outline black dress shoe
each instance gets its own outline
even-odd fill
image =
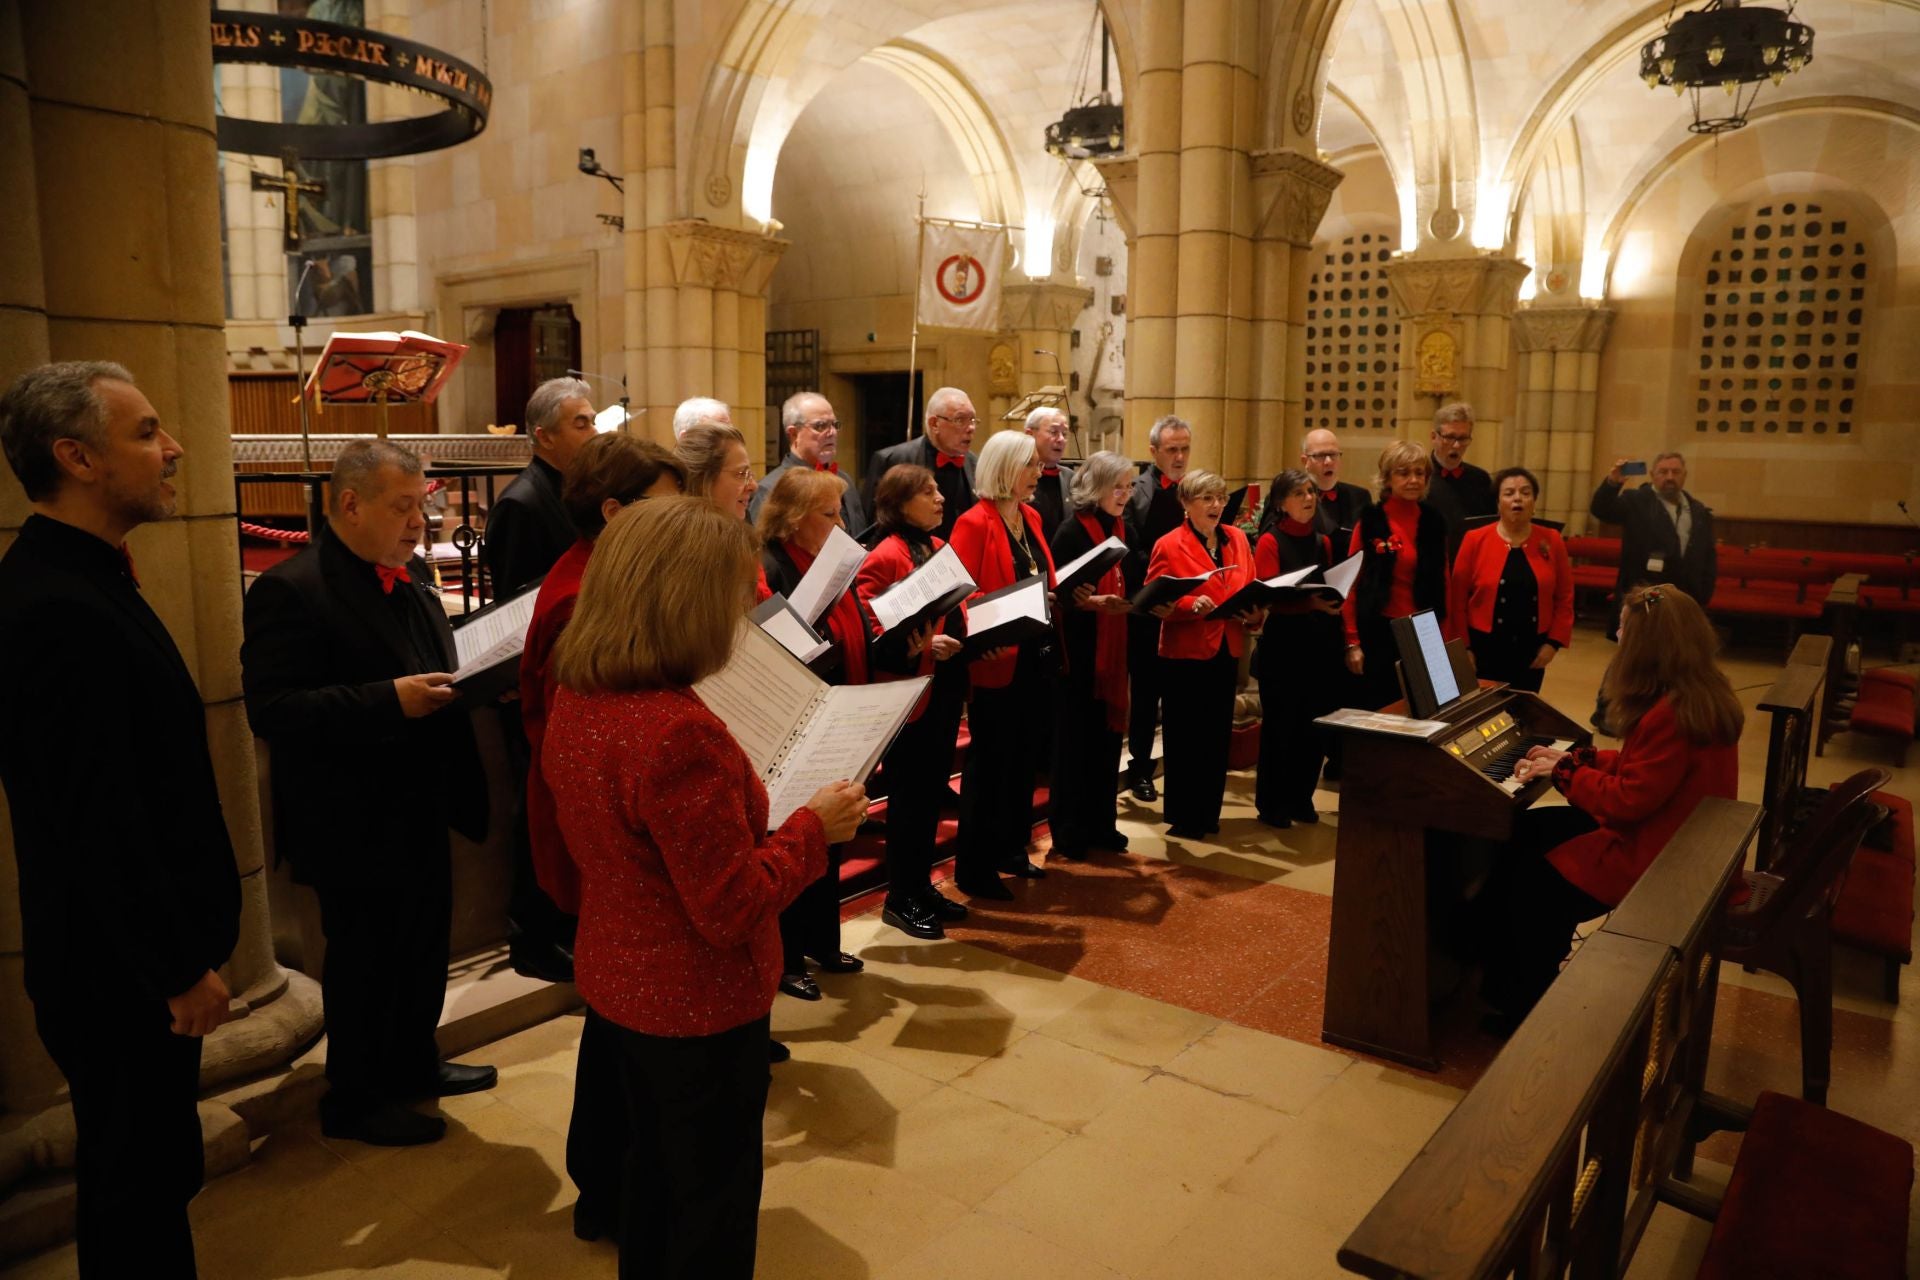
[[[420,1114],[395,1104],[383,1104],[370,1109],[344,1114],[331,1113],[323,1098],[320,1111],[322,1132],[327,1138],[359,1141],[371,1145],[392,1147],[422,1145],[437,1141],[445,1135],[446,1123],[442,1118]]]
[[[1291,818],[1287,815],[1261,812],[1256,815],[1261,824],[1280,829],[1287,829],[1293,825]]]
[[[933,887],[929,885],[917,899],[941,922],[956,922],[965,920],[970,912],[966,906],[946,896]]]
[[[1293,821],[1307,825],[1317,824],[1321,817],[1311,803],[1305,803],[1293,811],[1291,815]]]
[[[1130,780],[1129,789],[1134,797],[1143,802],[1150,803],[1158,799],[1159,795],[1153,777],[1149,775],[1137,775]]]
[[[571,983],[574,979],[574,963],[571,951],[555,942],[538,938],[527,934],[517,934],[510,939],[509,954],[510,967],[521,975],[556,984]]]
[[[435,1078],[420,1095],[427,1097],[448,1097],[493,1089],[498,1081],[498,1070],[492,1065],[471,1065],[443,1062],[438,1065]]]
[[[1116,829],[1110,832],[1095,838],[1090,842],[1094,847],[1116,852],[1126,852],[1129,846],[1128,837]]]
[[[998,870],[1003,874],[1028,879],[1045,879],[1047,872],[1042,868],[1024,857],[1003,864]]]
[[[923,900],[911,898],[898,901],[888,898],[883,905],[882,922],[915,937],[932,940],[945,938],[945,932],[940,920]]]
[[[821,972],[837,974],[856,973],[864,970],[864,960],[845,952],[837,952],[831,956],[824,958],[817,956],[809,956]]]
[[[791,1057],[791,1050],[783,1043],[776,1040],[769,1040],[769,1060],[771,1064],[780,1064],[789,1061]]]
[[[1014,896],[1010,889],[996,876],[988,876],[980,879],[956,879],[956,883],[960,890],[973,898],[1012,901]]]
[[[816,1001],[822,999],[821,989],[811,975],[804,973],[788,973],[781,976],[778,986],[780,992],[803,1000]]]
[[[605,1239],[617,1239],[619,1235],[617,1209],[611,1212],[605,1207],[583,1195],[576,1201],[572,1215],[572,1229],[576,1238],[589,1243]]]
[[[1173,838],[1200,840],[1205,839],[1208,833],[1196,824],[1174,824],[1169,826],[1167,834]]]

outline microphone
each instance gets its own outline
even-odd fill
[[[1917,521],[1909,510],[1905,500],[1896,500],[1896,504],[1909,523],[1914,524],[1916,528],[1920,528],[1920,521]]]
[[[1067,382],[1058,357],[1056,353],[1050,350],[1042,349],[1034,349],[1033,354],[1051,358],[1056,368],[1056,377],[1064,389]]]

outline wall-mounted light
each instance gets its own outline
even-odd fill
[[[580,148],[578,154],[578,167],[581,172],[588,175],[603,178],[611,183],[618,192],[624,193],[624,186],[622,180],[598,163],[594,148]]]

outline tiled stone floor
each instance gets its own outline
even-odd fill
[[[1147,808],[1122,805],[1134,856],[1066,869],[946,943],[909,940],[866,913],[845,925],[844,944],[868,961],[864,975],[822,978],[823,1003],[778,1002],[775,1029],[795,1059],[775,1071],[768,1112],[761,1276],[894,1279],[1339,1276],[1334,1249],[1451,1109],[1473,1070],[1429,1077],[1320,1047],[1302,1010],[1317,1001],[1336,821],[1274,833],[1251,823],[1250,777],[1236,777],[1218,843],[1165,843]],[[503,1068],[494,1093],[447,1101],[451,1135],[438,1146],[393,1152],[325,1141],[309,1123],[261,1139],[249,1167],[209,1185],[192,1208],[203,1274],[211,1280],[266,1280],[355,1275],[433,1278],[612,1276],[615,1251],[573,1240],[563,1152],[579,1018],[567,1015],[466,1055]],[[1841,953],[1832,1106],[1920,1139],[1920,1014],[1879,1001],[1877,967]],[[1797,1090],[1797,1037],[1782,983],[1729,972],[1712,1059],[1714,1088],[1748,1098],[1761,1087]],[[1707,1224],[1661,1208],[1633,1260],[1635,1280],[1692,1276],[1707,1236]],[[1583,719],[1608,649],[1587,632],[1548,674],[1547,695]],[[1841,737],[1811,769],[1820,784],[1885,758],[1876,746]],[[1774,675],[1767,661],[1737,657],[1726,665],[1750,707]],[[1758,793],[1766,726],[1753,719],[1743,745],[1743,794]],[[23,1280],[72,1275],[70,1247],[8,1269]],[[1920,766],[1908,766],[1894,788],[1920,797]],[[1705,1179],[1725,1178],[1725,1166],[1702,1161]]]

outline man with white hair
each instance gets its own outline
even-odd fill
[[[1302,466],[1314,483],[1317,499],[1315,521],[1316,531],[1332,539],[1343,529],[1350,530],[1357,522],[1362,511],[1372,502],[1366,489],[1338,479],[1343,455],[1338,439],[1331,430],[1317,428],[1308,432],[1303,440],[1300,456]],[[1337,554],[1344,556],[1348,540],[1342,537],[1334,543]]]
[[[943,540],[949,539],[955,520],[975,505],[974,484],[976,457],[969,447],[977,426],[977,415],[969,395],[956,387],[942,387],[933,392],[926,402],[924,432],[920,437],[877,451],[870,461],[865,479],[866,508],[871,511],[873,488],[890,467],[906,464],[920,465],[932,471],[945,503],[940,525],[931,532]]]
[[[1045,536],[1050,544],[1057,529],[1066,516],[1074,510],[1070,495],[1073,470],[1062,463],[1069,443],[1070,421],[1065,409],[1045,404],[1031,411],[1025,420],[1025,430],[1034,440],[1043,471],[1031,502],[1040,515]]]
[[[1180,526],[1186,515],[1177,495],[1179,483],[1186,476],[1191,460],[1192,429],[1184,419],[1170,414],[1155,421],[1148,434],[1148,449],[1153,462],[1137,478],[1123,516],[1130,555],[1124,563],[1129,595],[1142,585],[1154,545],[1162,536]],[[1149,803],[1157,799],[1152,752],[1161,699],[1160,619],[1144,614],[1129,614],[1128,663],[1130,686],[1128,785],[1136,798]]]
[[[729,426],[733,425],[729,408],[725,403],[710,397],[694,397],[681,402],[674,413],[672,423],[676,442],[692,428],[704,421]]]
[[[495,598],[516,594],[546,573],[578,537],[561,500],[564,470],[582,444],[597,434],[590,387],[577,377],[558,377],[539,384],[528,401],[525,420],[534,446],[532,461],[493,501],[486,523],[481,556],[492,578]]]
[[[781,407],[781,422],[790,443],[787,453],[759,484],[749,506],[749,520],[757,520],[760,509],[784,472],[796,466],[840,475],[837,457],[839,422],[830,402],[820,393],[808,391],[790,396]],[[868,526],[864,503],[850,483],[845,483],[841,495],[841,511],[846,532],[857,536]]]

